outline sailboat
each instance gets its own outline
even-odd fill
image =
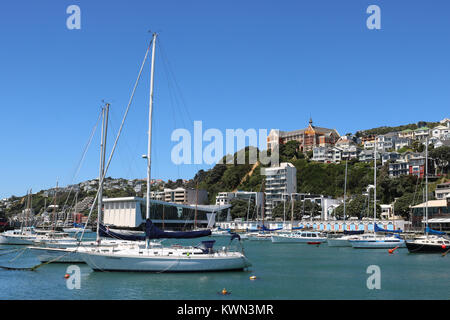
[[[93,248],[116,248],[120,246],[135,245],[135,241],[130,240],[124,235],[111,231],[103,225],[99,223],[97,229],[97,239],[94,241],[82,241],[75,238],[59,237],[47,237],[35,240],[32,246],[27,248],[42,262],[67,263],[85,263],[83,259],[78,255],[79,252],[93,250]],[[109,103],[102,108],[102,114],[103,118],[101,144],[100,157],[100,180],[104,172],[105,149],[107,129],[107,121],[109,109]],[[100,222],[102,215],[102,198],[100,197],[98,203],[98,219]],[[99,194],[102,195],[103,189],[103,184],[99,182]],[[85,224],[81,232],[87,232]]]
[[[349,242],[353,248],[366,249],[393,249],[399,247],[405,247],[405,241],[398,236],[388,235],[383,235],[377,234],[377,231],[380,231],[376,223],[376,149],[377,147],[376,138],[375,136],[374,153],[374,206],[373,229],[373,234],[365,234],[357,236],[356,239],[348,239]],[[388,230],[383,230],[380,232],[384,232]]]
[[[322,243],[326,241],[326,237],[323,236],[322,233],[315,231],[296,231],[302,229],[302,227],[294,227],[293,219],[294,215],[294,204],[291,193],[291,228],[289,232],[283,232],[276,234],[272,234],[271,237],[272,243],[299,243],[318,244]]]
[[[251,264],[242,252],[223,249],[216,251],[213,247],[216,240],[203,241],[197,246],[184,247],[178,246],[174,247],[152,246],[149,239],[180,238],[197,238],[210,235],[212,230],[181,232],[166,232],[158,229],[150,220],[150,204],[151,146],[152,124],[155,49],[157,34],[153,32],[152,43],[152,52],[150,82],[149,120],[147,161],[147,182],[146,215],[145,243],[139,242],[132,246],[106,249],[102,248],[78,253],[85,262],[95,271],[123,271],[146,272],[179,272],[241,270],[250,266]],[[232,235],[230,242],[235,238],[239,239],[239,235]]]
[[[262,226],[261,226],[259,231],[252,232],[248,232],[246,235],[248,239],[249,240],[254,241],[267,240],[271,240],[271,236],[270,232],[274,231],[265,227],[264,221],[265,201],[265,193],[264,183],[265,183],[264,179],[261,186],[262,190],[262,195],[263,195],[261,211]]]
[[[350,240],[354,240],[358,239],[358,236],[353,234],[346,234],[346,222],[345,224],[346,218],[346,194],[347,180],[347,176],[348,160],[346,160],[345,174],[344,185],[344,224],[343,222],[344,235],[339,236],[337,237],[333,237],[329,234],[327,238],[327,243],[329,247],[350,247],[352,246],[349,241]]]
[[[425,226],[424,235],[417,237],[412,240],[406,240],[406,246],[410,253],[441,253],[446,252],[450,250],[450,239],[445,232],[435,230],[431,229],[428,225],[428,137],[426,140],[426,150],[425,173],[426,182],[425,187],[426,191],[425,192]]]
[[[28,225],[28,216],[31,210],[31,189],[27,194],[27,200],[26,207],[23,211],[21,225],[20,229],[16,229],[10,230],[0,233],[0,244],[2,245],[6,244],[11,245],[28,245],[32,244],[34,239],[36,239],[37,235],[36,231],[33,227]]]

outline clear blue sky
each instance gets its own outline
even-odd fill
[[[185,103],[172,103],[161,57],[157,55],[152,177],[165,179],[190,178],[201,168],[207,169],[208,165],[173,165],[170,160],[170,152],[175,143],[170,141],[171,132],[178,127],[192,130],[193,120],[202,120],[204,129],[261,128],[287,130],[305,128],[311,115],[316,126],[335,128],[342,134],[385,125],[392,126],[421,121],[437,121],[449,116],[450,88],[450,3],[446,0],[435,1],[323,0],[268,1],[264,0],[184,0],[152,1],[52,0],[28,1],[2,1],[0,9],[0,103],[1,110],[0,198],[25,194],[30,187],[34,192],[54,186],[58,178],[60,186],[98,177],[98,131],[79,174],[74,178],[74,173],[99,112],[102,98],[111,103],[112,123],[109,139],[109,149],[122,117],[150,37],[149,29],[159,32],[162,47],[174,73]],[[140,158],[146,151],[149,65],[147,65],[109,173],[112,177],[145,178],[145,162]],[[368,30],[366,9],[371,3],[381,7],[381,30]],[[66,8],[74,3],[81,8],[81,30],[68,30]]]

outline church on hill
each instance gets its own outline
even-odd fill
[[[272,150],[277,145],[286,143],[290,141],[294,140],[299,142],[299,150],[302,152],[312,151],[314,147],[326,147],[333,146],[339,140],[340,136],[336,129],[330,129],[321,127],[313,126],[313,122],[311,117],[307,128],[287,132],[274,129],[271,130],[267,138],[267,146],[268,150]]]

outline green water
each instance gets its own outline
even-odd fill
[[[0,270],[0,299],[183,299],[205,300],[212,299],[232,300],[237,299],[450,299],[450,254],[444,257],[439,254],[409,254],[407,249],[397,249],[392,255],[385,250],[366,250],[329,247],[325,244],[319,246],[300,244],[273,244],[269,241],[244,241],[244,251],[253,265],[248,271],[236,272],[174,274],[167,273],[157,274],[134,273],[94,272],[86,265],[79,265],[81,269],[81,288],[69,290],[64,277],[68,264],[48,264],[33,272],[25,271]],[[0,256],[0,266],[28,267],[40,263],[30,252],[26,251],[18,258],[17,253]],[[370,275],[365,272],[370,264],[379,266],[381,273],[381,289],[367,289],[366,281]],[[228,244],[228,238],[217,238],[217,246]],[[218,294],[224,287],[232,294],[224,296]],[[2,246],[0,254],[14,248],[10,246]],[[253,275],[258,278],[252,281],[248,278]]]

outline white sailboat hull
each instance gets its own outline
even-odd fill
[[[326,241],[326,238],[320,237],[313,238],[313,237],[308,238],[304,237],[300,237],[280,236],[276,236],[272,235],[271,239],[273,243],[313,243],[311,242],[318,243],[322,243]]]
[[[28,235],[0,235],[0,244],[3,245],[28,245],[33,244],[33,242],[36,238],[36,236],[32,235],[26,236]]]
[[[397,247],[401,248],[406,247],[406,245],[405,241],[400,239],[394,240],[387,240],[379,239],[381,240],[373,239],[371,240],[369,239],[365,240],[351,240],[349,241],[351,244],[353,248],[366,249],[392,249]]]
[[[51,262],[54,263],[85,263],[83,259],[80,257],[76,248],[66,248],[68,249],[52,248],[30,247],[30,251],[36,256],[41,263]]]
[[[195,272],[218,271],[223,271],[242,270],[251,265],[245,256],[239,253],[235,255],[226,255],[222,256],[214,254],[204,254],[193,256],[176,257],[164,256],[155,256],[143,254],[141,255],[127,255],[111,254],[95,252],[80,252],[79,254],[86,263],[95,271],[120,271],[143,272]]]
[[[71,228],[63,228],[63,231],[69,233],[80,233],[84,231],[85,234],[89,233],[93,233],[94,232],[90,229],[86,228],[87,229],[81,228],[77,228],[73,227]]]

